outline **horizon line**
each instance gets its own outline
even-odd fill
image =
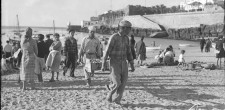
[[[54,28],[52,26],[19,26],[20,28],[23,27],[35,27],[33,28],[38,27],[50,28]],[[1,27],[19,27],[17,26],[13,26],[11,25],[7,26],[5,25],[1,25]],[[69,26],[56,26],[55,28],[67,28]]]

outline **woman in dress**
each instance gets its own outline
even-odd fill
[[[26,30],[25,36],[22,36],[21,41],[22,57],[21,62],[22,60],[21,65],[22,63],[21,67],[21,71],[20,76],[21,80],[23,83],[23,85],[22,90],[26,90],[27,89],[26,87],[28,83],[29,80],[31,88],[32,89],[34,89],[35,84],[34,80],[36,79],[35,71],[34,73],[35,67],[35,59],[38,53],[37,45],[36,41],[32,38],[32,30],[29,26]]]
[[[47,59],[46,64],[47,67],[51,69],[52,75],[52,76],[49,82],[52,82],[56,81],[54,79],[54,72],[58,73],[57,74],[57,75],[56,79],[58,80],[59,71],[59,67],[61,62],[61,54],[62,44],[59,39],[59,37],[60,37],[58,33],[55,33],[54,36],[54,41],[51,45],[49,49],[50,51],[50,52]]]
[[[225,51],[223,46],[225,43],[225,39],[224,41],[222,34],[220,37],[219,35],[218,41],[216,43],[216,50],[217,50],[220,52],[216,54],[217,62],[217,66],[221,67],[221,59],[224,58],[225,58]],[[219,59],[220,61],[220,66],[219,63]]]

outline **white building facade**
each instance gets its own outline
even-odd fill
[[[87,27],[95,25],[99,25],[99,21],[81,21],[81,27]]]
[[[206,4],[214,4],[214,1],[212,0],[185,0],[185,1],[180,3],[180,7],[187,11],[193,10],[197,10],[200,9],[204,10]]]

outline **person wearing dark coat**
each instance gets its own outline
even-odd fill
[[[225,39],[223,39],[223,36],[219,36],[219,39],[216,43],[216,50],[217,50],[220,52],[216,54],[217,61],[217,65],[218,67],[218,63],[220,59],[220,67],[221,65],[221,58],[225,58],[225,50],[224,49]]]
[[[74,72],[75,70],[78,57],[78,54],[77,41],[74,37],[75,30],[73,29],[68,29],[69,35],[70,36],[66,39],[64,44],[65,44],[64,48],[63,49],[63,54],[65,57],[65,65],[63,73],[64,77],[65,75],[67,72],[67,71],[70,67],[71,64],[70,76],[72,77],[76,77],[74,76]]]
[[[47,40],[45,40],[46,49],[45,60],[46,61],[48,56],[50,52],[49,49],[51,45],[53,42],[53,41],[54,40],[50,39],[50,35],[48,33],[46,36]]]
[[[206,42],[203,36],[202,39],[200,41],[200,46],[201,52],[203,52],[204,44],[205,46]]]
[[[131,48],[132,56],[133,54],[133,59],[136,59],[135,47],[134,49],[136,41],[134,39],[134,35],[131,35],[131,38],[129,44]]]

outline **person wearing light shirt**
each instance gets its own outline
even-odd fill
[[[6,55],[6,58],[11,57],[12,51],[12,47],[9,43],[9,41],[6,41],[7,44],[4,46],[4,51]]]
[[[184,66],[185,62],[184,56],[185,50],[181,50],[181,54],[179,56],[178,63],[179,61],[178,66],[179,67],[180,65]]]
[[[87,86],[91,86],[91,77],[94,73],[94,68],[91,67],[91,60],[94,59],[100,58],[102,53],[101,50],[100,42],[98,38],[95,37],[95,33],[96,31],[95,27],[91,26],[87,29],[89,29],[89,36],[84,38],[83,42],[81,44],[81,48],[79,54],[79,61],[80,63],[82,58],[84,59],[83,63],[85,63],[84,70],[85,79],[87,84]]]
[[[123,20],[119,23],[118,27],[119,31],[111,36],[110,37],[109,41],[104,53],[103,57],[102,66],[101,70],[104,71],[106,67],[106,61],[108,58],[109,56],[110,60],[110,79],[112,83],[110,85],[106,85],[106,86],[109,91],[107,95],[106,100],[109,102],[113,102],[117,104],[121,104],[120,102],[122,98],[128,78],[128,63],[130,64],[131,70],[130,69],[131,72],[135,71],[133,57],[129,43],[129,39],[128,34],[130,33],[132,24],[129,21]]]

